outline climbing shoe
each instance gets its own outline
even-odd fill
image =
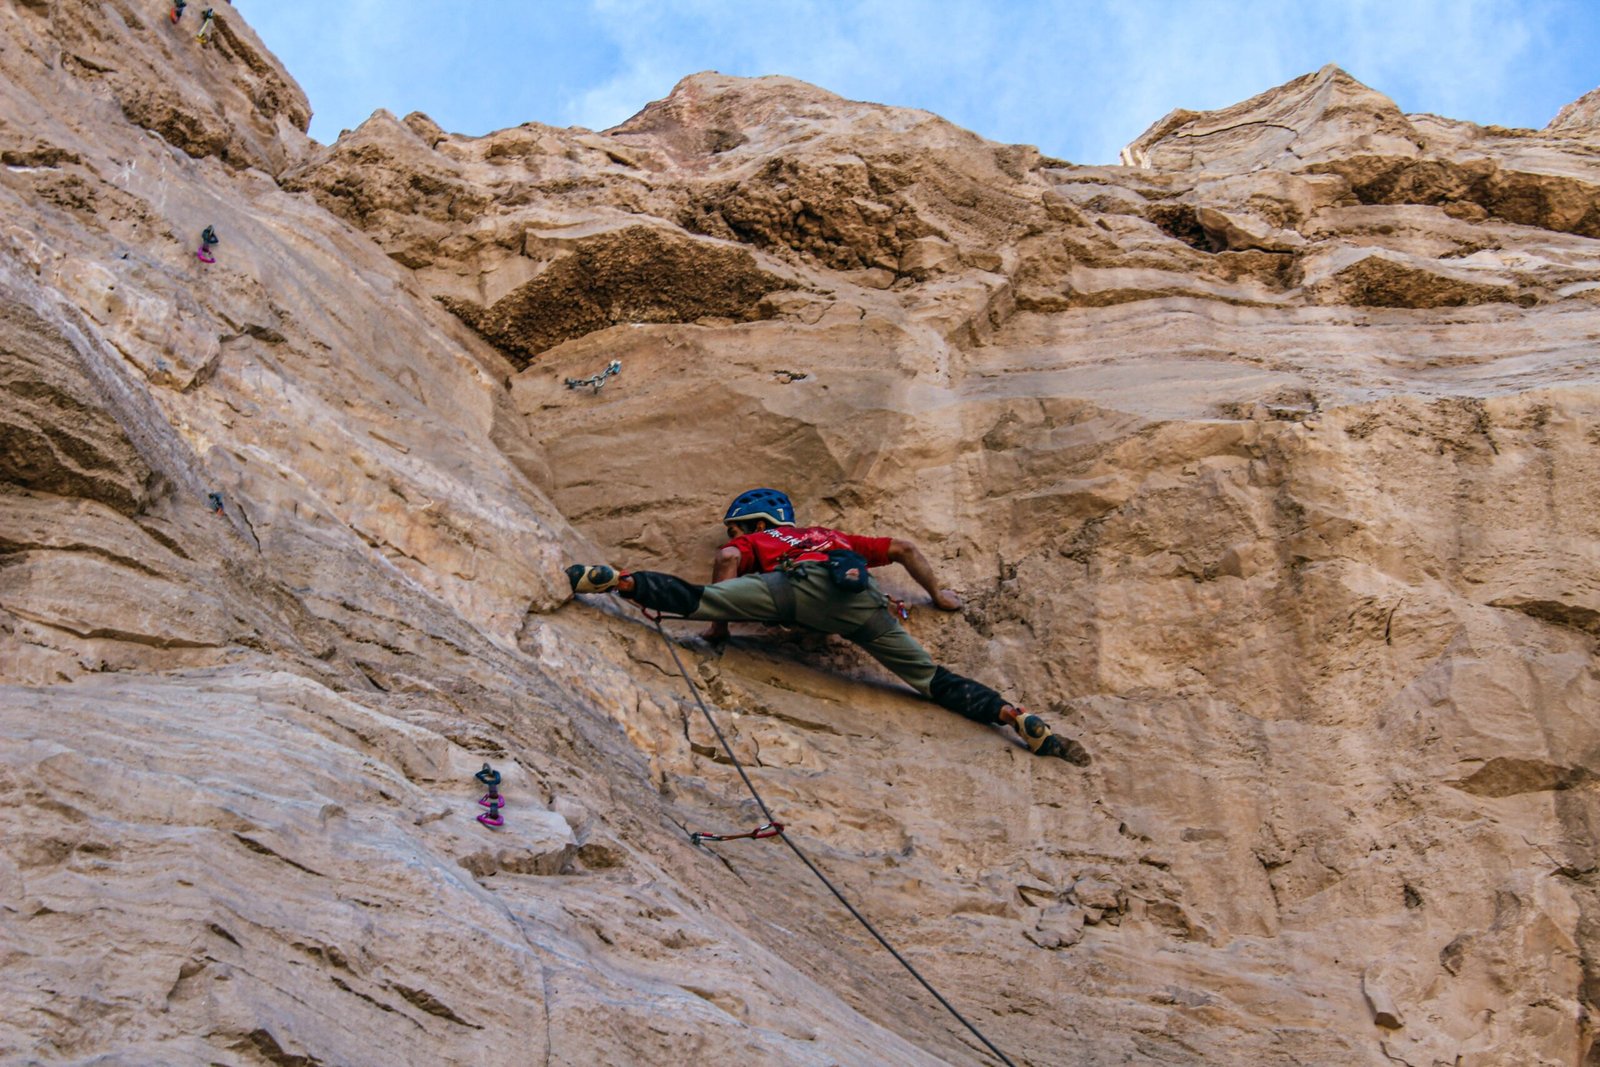
[[[1058,757],[1077,766],[1084,767],[1090,764],[1091,758],[1088,752],[1079,742],[1052,733],[1046,737],[1041,745],[1034,750],[1037,755]]]
[[[565,569],[573,592],[587,594],[607,592],[616,588],[620,582],[621,576],[614,568],[604,565],[589,565],[575,564]]]
[[[1054,734],[1042,718],[1017,707],[1014,717],[1010,718],[1010,724],[1021,736],[1032,752],[1038,755],[1060,758],[1079,766],[1087,766],[1090,761],[1089,755],[1080,743]]]

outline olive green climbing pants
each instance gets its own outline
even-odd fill
[[[647,571],[631,572],[632,589],[624,595],[645,607],[684,618],[711,621],[753,621],[771,623],[795,623],[817,631],[838,634],[863,647],[872,656],[925,697],[978,723],[998,724],[1007,702],[992,688],[932,663],[930,656],[887,609],[887,600],[874,583],[858,593],[838,589],[822,565],[802,564],[790,572],[747,575],[703,587],[668,574]]]
[[[824,566],[803,564],[786,574],[750,574],[698,587],[698,604],[685,603],[678,613],[689,619],[708,621],[746,621],[768,623],[795,623],[813,630],[845,636],[855,642],[891,672],[928,697],[936,669],[927,651],[907,632],[887,609],[887,599],[874,582],[863,592],[846,592],[835,587]],[[646,572],[635,572],[633,576],[641,588],[668,580],[677,584],[682,580]],[[792,614],[784,609],[782,583],[792,591]],[[646,593],[635,597],[648,606],[659,599]],[[662,603],[661,608],[671,611],[677,607]]]

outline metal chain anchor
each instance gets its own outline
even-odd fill
[[[566,388],[573,389],[591,385],[595,394],[599,392],[610,376],[620,374],[622,367],[621,360],[614,360],[602,371],[589,377],[580,379],[572,378],[565,378]]]

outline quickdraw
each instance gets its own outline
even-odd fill
[[[488,809],[476,816],[477,820],[486,827],[499,828],[504,826],[504,820],[500,813],[504,798],[499,793],[497,788],[501,781],[501,775],[485,762],[481,770],[473,776],[488,788],[488,792],[479,800],[479,804]]]
[[[488,827],[499,828],[504,826],[504,820],[499,813],[499,804],[497,800],[490,803],[488,811],[481,813],[477,816],[477,821]]]
[[[692,843],[698,845],[709,840],[718,842],[745,839],[756,839],[776,837],[784,833],[784,824],[774,821],[770,821],[749,832],[737,834],[717,834],[706,832],[693,832],[689,835]]]
[[[208,225],[202,232],[200,245],[195,252],[195,256],[200,262],[209,264],[217,262],[209,249],[220,242],[215,232],[214,226]]]

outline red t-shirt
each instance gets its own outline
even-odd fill
[[[786,557],[795,562],[825,560],[827,551],[845,549],[857,552],[866,559],[869,567],[883,566],[891,562],[888,553],[892,538],[859,536],[824,527],[795,528],[791,527],[777,527],[734,538],[723,547],[736,547],[741,556],[738,574],[778,570],[779,561]]]

